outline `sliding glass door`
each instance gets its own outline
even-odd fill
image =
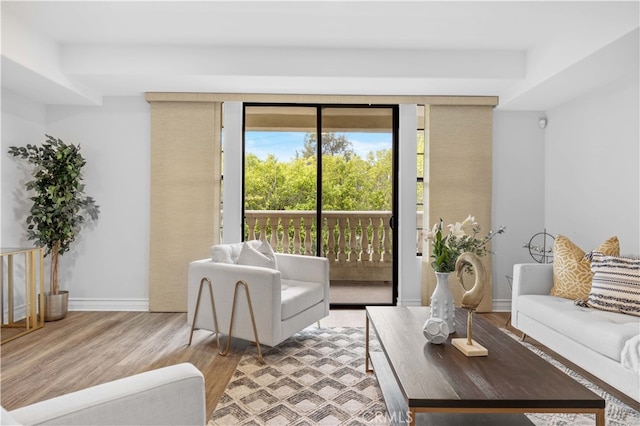
[[[394,152],[397,141],[397,106],[274,105],[248,104],[244,108],[244,193],[245,239],[263,239],[269,241],[274,249],[280,252],[328,257],[330,264],[332,305],[345,307],[394,303],[397,296],[397,286],[394,279],[394,235],[391,225],[395,208]]]

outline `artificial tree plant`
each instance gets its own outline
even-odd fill
[[[67,144],[60,140],[46,134],[46,141],[40,146],[28,144],[24,147],[10,147],[8,153],[25,160],[33,166],[32,174],[33,179],[26,183],[26,189],[35,192],[35,196],[30,198],[33,203],[27,218],[27,237],[41,247],[46,247],[45,256],[51,253],[50,292],[53,296],[59,293],[58,271],[59,256],[68,251],[72,242],[74,241],[87,217],[96,221],[100,210],[92,197],[85,195],[83,180],[82,169],[86,162],[81,154],[79,145]]]

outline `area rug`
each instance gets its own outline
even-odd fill
[[[364,373],[365,333],[364,328],[322,328],[310,327],[293,336],[275,348],[263,348],[264,366],[257,362],[255,346],[250,346],[245,353],[209,421],[209,425],[388,425],[390,421],[375,375]],[[640,425],[640,413],[609,395],[601,389],[556,361],[532,345],[523,343],[528,348],[606,399],[607,403],[606,417],[608,426],[619,426]],[[526,414],[533,423],[540,426],[590,426],[594,424],[594,416],[577,414]],[[372,350],[380,350],[376,341],[372,339]]]

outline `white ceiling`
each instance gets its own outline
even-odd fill
[[[139,95],[148,91],[182,91],[246,93],[478,95],[500,96],[500,109],[545,110],[628,74],[638,75],[640,9],[638,1],[529,1],[405,1],[279,1],[193,1],[81,1],[59,2],[2,1],[2,86],[47,104],[100,104],[103,96]]]

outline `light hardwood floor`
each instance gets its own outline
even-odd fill
[[[189,334],[185,313],[107,312],[70,312],[64,320],[47,323],[44,328],[0,346],[0,399],[4,407],[10,410],[46,399],[145,371],[182,362],[190,362],[202,371],[205,377],[208,414],[214,409],[239,361],[246,342],[238,340],[233,341],[231,353],[225,357],[217,355],[217,347],[214,334],[204,331],[195,331],[192,346],[187,346]],[[329,317],[320,322],[323,327],[347,326],[352,327],[363,327],[365,323],[365,310],[332,310]],[[504,327],[508,317],[508,313],[487,313],[482,315],[499,327]],[[625,397],[609,388],[605,388],[620,398]],[[635,403],[626,397],[625,402],[630,405]]]

